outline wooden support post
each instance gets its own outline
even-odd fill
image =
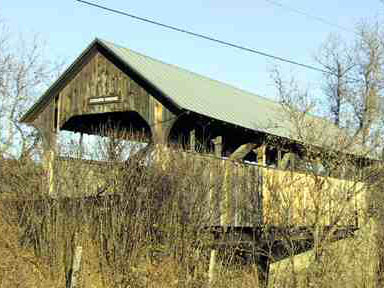
[[[219,204],[219,200],[222,201],[222,199],[218,198],[217,192],[222,189],[216,189],[215,185],[215,181],[218,176],[220,169],[218,169],[221,163],[221,160],[214,160],[210,163],[214,163],[211,165],[210,178],[211,185],[210,194],[210,198],[211,214],[215,220],[216,216],[220,217],[221,220],[222,214],[222,210]],[[215,155],[218,159],[222,157],[222,151],[223,141],[222,136],[217,136],[213,141],[214,145]],[[217,213],[216,209],[220,211],[220,213]],[[225,189],[225,187],[222,188]]]
[[[257,162],[259,166],[266,166],[266,145],[264,145],[260,146],[260,147],[256,149],[257,155]]]
[[[233,164],[229,161],[227,160],[223,160],[224,162],[224,171],[223,192],[223,197],[221,203],[221,226],[227,226],[231,224],[233,218],[232,211],[232,195],[232,174],[231,172],[233,168]]]
[[[156,100],[154,110],[154,123],[151,127],[153,140],[156,144],[165,144],[166,142],[165,136],[163,132],[163,120],[164,122],[163,115],[163,106],[159,103]]]
[[[213,141],[214,145],[215,155],[217,157],[222,157],[223,140],[222,136],[220,136],[216,137]]]
[[[210,213],[213,221],[210,222],[215,225],[217,213],[220,208],[218,206],[217,190],[215,186],[216,181],[215,180],[218,175],[217,164],[220,164],[219,160],[212,159],[211,163],[210,176]],[[213,248],[210,253],[209,274],[208,272],[209,280],[209,286],[212,287],[216,281],[217,263],[217,256],[218,252],[217,249]],[[215,153],[215,157],[221,158],[222,154],[222,137],[218,136],[213,140]]]
[[[216,186],[217,186],[217,179],[218,175],[217,164],[218,161],[216,159],[212,159],[210,162],[209,171],[209,200],[210,212],[209,210],[211,220],[210,222],[212,226],[213,226],[217,225],[217,221],[219,217],[219,213],[218,200],[217,194],[218,190]]]
[[[52,197],[53,196],[55,196],[55,177],[54,173],[55,161],[55,154],[54,150],[50,150],[48,156],[47,162],[48,168],[47,172],[48,174],[48,182],[49,186],[48,195]]]
[[[165,115],[164,110],[165,109],[161,104],[156,101],[154,105],[154,109],[153,113],[154,113],[152,121],[147,121],[150,125],[152,139],[151,140],[155,145],[157,144],[161,144],[165,145],[169,143],[169,135],[174,124],[177,120],[177,117],[174,117],[170,118]]]
[[[196,150],[196,137],[195,133],[196,134],[194,129],[190,131],[189,144],[189,149],[193,152],[197,151]]]
[[[289,168],[291,170],[293,170],[295,166],[295,159],[296,157],[294,153],[290,152],[287,152],[289,153],[286,153],[280,163],[280,168],[285,170]]]
[[[54,172],[56,153],[55,154],[56,148],[56,134],[51,131],[47,128],[40,129],[42,134],[43,150],[43,165],[47,183],[48,185],[48,190],[47,192],[49,196],[54,196],[55,190],[55,185]]]
[[[278,148],[277,155],[277,162],[278,160],[277,165],[278,166],[276,167],[281,168],[282,155],[282,151],[279,149]]]
[[[82,159],[84,153],[83,142],[83,134],[81,131],[79,141],[79,151],[80,155],[79,155],[80,157],[78,158]]]
[[[296,165],[296,155],[294,153],[290,153],[290,157],[291,167],[290,166],[291,171],[295,169]]]
[[[263,172],[262,168],[258,168],[256,178],[257,176],[257,183],[256,202],[256,223],[261,226],[264,224],[264,220],[263,193]]]

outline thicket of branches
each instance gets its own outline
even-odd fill
[[[128,161],[122,162],[113,154],[109,161],[99,162],[85,161],[72,159],[56,160],[55,173],[60,176],[55,179],[54,199],[45,197],[48,189],[43,169],[33,161],[16,161],[2,160],[0,174],[3,180],[0,186],[1,195],[2,229],[12,232],[15,238],[3,238],[0,248],[17,253],[29,253],[27,257],[20,256],[18,265],[35,267],[30,271],[40,271],[35,275],[26,273],[23,277],[33,277],[61,287],[71,278],[76,247],[83,247],[80,283],[85,288],[91,285],[101,287],[205,287],[208,282],[209,251],[212,247],[212,237],[206,231],[216,213],[212,213],[212,196],[217,202],[220,210],[224,212],[224,189],[230,180],[231,187],[238,187],[231,191],[232,202],[239,206],[235,190],[248,185],[250,175],[235,175],[231,178],[225,178],[226,170],[216,171],[216,178],[211,179],[212,157],[195,160],[193,155],[167,149],[163,150],[150,146],[142,153],[132,153]],[[313,252],[294,257],[298,249],[288,229],[282,242],[287,259],[279,262],[269,248],[276,244],[277,239],[270,239],[265,247],[257,252],[267,256],[273,264],[270,279],[270,287],[322,287],[335,286],[358,287],[373,286],[381,280],[382,274],[379,258],[382,238],[380,229],[372,229],[374,221],[382,221],[382,171],[380,166],[366,168],[363,174],[352,174],[341,184],[332,177],[320,175],[315,171],[292,173],[288,171],[270,169],[264,170],[264,193],[267,198],[264,202],[266,229],[274,223],[283,228],[306,224],[310,233],[317,236]],[[254,266],[244,266],[252,250],[239,250],[233,242],[232,248],[221,250],[216,271],[215,287],[256,287],[258,276]],[[333,236],[337,228],[355,224],[355,211],[359,214],[359,231],[343,240],[335,241]],[[322,155],[332,169],[339,171],[340,165],[351,165],[349,158],[329,153]],[[18,279],[16,271],[1,270],[4,281],[14,281]],[[233,162],[230,174],[243,164]],[[249,207],[249,198],[244,198],[245,207]],[[326,223],[332,224],[331,229],[323,229]],[[362,201],[356,206],[356,199],[365,199],[369,202]],[[322,153],[314,149],[307,154]],[[157,161],[152,161],[157,157],[165,157]],[[212,190],[219,194],[213,197]],[[306,207],[301,207],[304,198]]]
[[[38,146],[40,138],[39,131],[18,123],[22,115],[36,101],[38,97],[51,83],[61,70],[62,64],[50,61],[45,57],[45,45],[43,40],[37,35],[30,37],[26,40],[24,36],[14,36],[18,34],[11,30],[4,19],[0,15],[0,157],[15,158],[19,158],[32,157],[35,149]]]

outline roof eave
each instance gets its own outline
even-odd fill
[[[23,123],[28,124],[32,123],[36,117],[38,112],[40,112],[49,102],[53,96],[55,92],[60,85],[71,73],[81,62],[84,57],[95,47],[99,41],[96,37],[87,47],[75,60],[60,76],[44,93],[31,108],[29,108],[25,114],[20,118],[19,122]]]

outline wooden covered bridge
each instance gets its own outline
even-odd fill
[[[214,155],[224,177],[233,180],[222,190],[226,193],[225,201],[234,202],[240,190],[247,190],[246,203],[254,202],[250,217],[240,217],[236,205],[212,205],[219,215],[217,222],[209,226],[216,240],[211,258],[214,263],[215,251],[222,246],[241,245],[255,247],[254,251],[263,248],[271,237],[276,240],[271,253],[278,260],[288,256],[281,244],[287,234],[296,246],[296,254],[313,248],[316,239],[311,220],[306,212],[311,206],[310,192],[318,183],[307,173],[308,163],[300,164],[298,159],[303,158],[306,144],[319,148],[334,137],[316,138],[314,144],[302,143],[295,133],[296,126],[284,116],[284,110],[278,103],[219,82],[159,61],[106,41],[96,38],[23,117],[20,121],[38,128],[43,136],[46,163],[49,171],[50,164],[55,157],[56,135],[61,130],[100,135],[102,126],[108,124],[109,128],[122,132],[127,131],[142,134],[142,141],[155,145],[177,144],[188,150],[200,155]],[[316,165],[311,167],[311,172],[315,172],[319,179],[329,179],[323,188],[333,200],[324,205],[333,206],[344,199],[349,200],[343,219],[338,219],[337,225],[330,212],[321,221],[325,230],[330,231],[334,240],[351,236],[357,228],[358,202],[355,198],[355,189],[363,189],[361,185],[329,174],[319,158]],[[272,186],[285,177],[291,179],[280,192],[290,197],[293,207],[289,213],[289,221],[283,223],[282,217],[274,208]],[[318,118],[306,115],[306,120],[317,125],[332,136],[337,129],[331,124]],[[270,260],[261,254],[254,258],[262,272],[260,280],[267,278]],[[364,158],[355,156],[353,161],[361,166],[367,163]],[[223,207],[229,208],[223,212]]]

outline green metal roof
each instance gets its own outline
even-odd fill
[[[245,128],[269,133],[274,135],[292,139],[299,140],[294,134],[295,130],[292,123],[287,118],[287,113],[283,111],[282,107],[279,103],[252,93],[189,71],[173,65],[167,64],[157,60],[104,40],[99,40],[101,44],[110,50],[114,54],[157,88],[172,101],[180,107],[187,110],[219,120],[240,126]],[[336,128],[332,123],[320,118],[307,115],[307,120],[312,120],[333,130]]]
[[[51,98],[54,90],[60,86],[65,78],[88,51],[98,44],[103,47],[122,63],[132,69],[151,84],[173,103],[176,107],[249,129],[268,133],[274,135],[300,141],[304,138],[294,134],[298,131],[287,117],[287,114],[279,103],[221,82],[208,78],[173,65],[168,64],[107,41],[96,38],[87,48],[48,90],[28,112],[20,120],[28,123],[27,119],[38,113]],[[326,146],[332,146],[340,132],[336,126],[324,119],[308,115],[304,117],[308,123],[317,123],[320,129],[329,132],[319,136],[316,142],[311,144]],[[319,137],[327,134],[327,137]]]

